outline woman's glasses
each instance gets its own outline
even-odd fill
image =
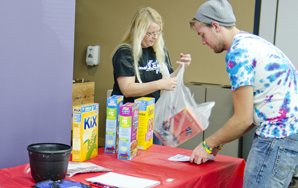
[[[161,34],[161,29],[160,31],[154,32],[149,32],[145,34],[150,37],[156,36],[159,36],[160,32]]]

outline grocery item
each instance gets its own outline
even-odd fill
[[[154,118],[155,98],[147,97],[143,97],[139,98],[136,98],[134,102],[139,104],[139,117],[138,136],[138,149],[146,150],[148,148],[153,144],[153,138]]]
[[[94,157],[98,155],[98,122],[99,104],[97,103],[89,103],[89,104],[74,106],[73,109],[73,140],[72,145],[73,143],[72,149],[73,147],[72,156],[72,161],[79,161],[81,162]]]
[[[121,95],[113,95],[107,98],[106,117],[106,125],[105,144],[105,152],[108,153],[116,153],[118,148],[118,144],[119,124],[119,114],[120,108],[123,104],[123,96]]]
[[[117,154],[118,159],[131,160],[137,153],[137,135],[139,119],[139,104],[135,103],[131,103],[129,102],[127,103],[126,103],[120,107],[120,111],[119,132],[119,142],[118,147],[119,145],[118,152],[118,156]]]

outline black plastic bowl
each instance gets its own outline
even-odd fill
[[[47,180],[51,180],[55,181],[60,180],[65,178],[67,170],[70,154],[72,150],[71,146],[63,144],[55,143],[35,143],[37,144],[32,144],[27,147],[29,154],[31,174],[36,183],[42,181]]]

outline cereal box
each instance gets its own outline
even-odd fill
[[[108,153],[116,153],[118,148],[118,144],[119,124],[119,115],[120,107],[122,106],[123,102],[123,96],[121,95],[113,95],[107,98],[106,118],[106,126],[105,145],[105,152]]]
[[[77,161],[81,162],[94,157],[98,155],[98,122],[99,104],[97,103],[89,103],[89,104],[74,106],[73,109],[73,132],[72,161]]]
[[[119,132],[119,142],[118,147],[119,145],[118,152],[118,159],[131,160],[137,153],[137,132],[139,120],[139,105],[135,103],[131,103],[129,102],[127,103],[126,103],[120,107],[120,111]]]
[[[138,136],[138,149],[146,150],[148,148],[153,144],[153,138],[154,118],[155,98],[147,97],[140,97],[142,98],[135,99],[135,101],[134,102],[139,104],[139,117]]]

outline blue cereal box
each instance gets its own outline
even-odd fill
[[[119,129],[119,133],[118,156],[117,154],[118,159],[131,160],[137,153],[137,134],[139,119],[139,105],[136,103],[127,102],[129,103],[126,103],[120,107],[120,114]]]
[[[72,146],[72,161],[77,161],[81,162],[94,157],[98,155],[98,122],[99,104],[97,103],[89,103],[89,104],[74,106],[73,109],[73,135]]]
[[[155,98],[149,97],[142,97],[140,98],[136,98],[134,102],[139,104],[139,116],[138,135],[138,149],[146,150],[148,148],[153,144],[153,138],[154,118]]]
[[[123,95],[113,95],[107,98],[106,118],[106,125],[105,144],[105,152],[108,153],[115,153],[117,152],[118,144],[119,123],[119,114],[120,108],[123,104]]]

